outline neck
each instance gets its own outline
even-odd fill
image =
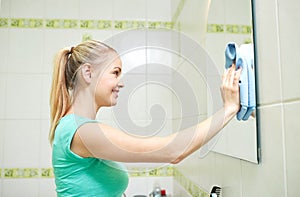
[[[75,114],[79,116],[85,117],[91,119],[95,119],[98,109],[97,105],[95,103],[94,95],[89,92],[88,89],[84,89],[86,90],[81,90],[74,93],[74,97],[72,105],[70,109],[67,114],[71,114],[71,113]]]

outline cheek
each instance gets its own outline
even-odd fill
[[[114,84],[113,80],[109,80],[101,79],[97,85],[96,85],[94,94],[95,96],[96,103],[101,104],[109,104],[106,102],[110,102],[111,97],[113,88],[115,87],[115,82]]]

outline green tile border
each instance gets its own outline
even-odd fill
[[[4,178],[38,178],[40,177],[39,174],[40,169],[36,168],[6,168],[2,170],[4,170],[3,177]]]
[[[120,30],[129,29],[143,28],[147,27],[153,29],[162,28],[166,28],[173,29],[173,23],[169,21],[142,21],[118,20],[114,21],[108,20],[87,20],[65,19],[56,19],[24,18],[0,18],[0,28],[36,28],[59,29],[93,29],[97,30],[114,29]]]
[[[128,168],[129,177],[173,177],[186,191],[194,197],[209,197],[208,193],[202,189],[196,184],[192,181],[186,177],[175,167],[171,165],[167,165],[169,166],[165,166],[157,168],[142,168],[136,167]],[[53,169],[51,168],[0,168],[0,178],[9,179],[13,179],[26,178],[24,179],[33,178],[54,178]]]
[[[54,178],[53,168],[2,168],[4,169],[0,169],[0,177],[3,178],[10,178],[14,179],[19,178]],[[169,176],[173,176],[173,166],[163,166],[165,167],[155,168],[128,168],[128,172],[130,177],[146,177],[144,176],[151,177],[160,177],[165,176],[163,177]]]
[[[173,174],[175,181],[176,181],[193,197],[209,197],[209,194],[198,186],[198,185],[183,175],[178,169],[174,168],[174,174]]]
[[[153,168],[149,168],[151,169],[145,168],[140,168],[136,167],[132,168],[128,168],[129,176],[132,177],[164,177],[173,176],[173,166],[163,166],[165,167]]]
[[[82,29],[105,30],[112,29],[121,30],[142,28],[157,29],[165,28],[169,29],[173,29],[177,19],[173,17],[172,22],[168,21],[141,21],[119,20],[114,21],[108,20],[87,20],[65,19],[58,19],[20,18],[0,18],[0,28],[21,28],[38,29],[42,28],[51,29]],[[252,25],[224,24],[207,24],[207,33],[217,33],[240,34],[252,34]],[[187,0],[181,0],[178,6],[178,17],[186,1]]]
[[[252,32],[252,27],[251,25],[247,25],[229,24],[207,24],[207,32],[210,33],[220,33],[237,34],[251,34]]]

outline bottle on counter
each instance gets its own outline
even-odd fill
[[[155,184],[153,191],[153,197],[161,197],[161,189],[159,185],[160,184]]]

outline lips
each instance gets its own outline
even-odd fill
[[[112,92],[114,95],[116,99],[118,96],[119,90],[117,89],[113,89]]]

